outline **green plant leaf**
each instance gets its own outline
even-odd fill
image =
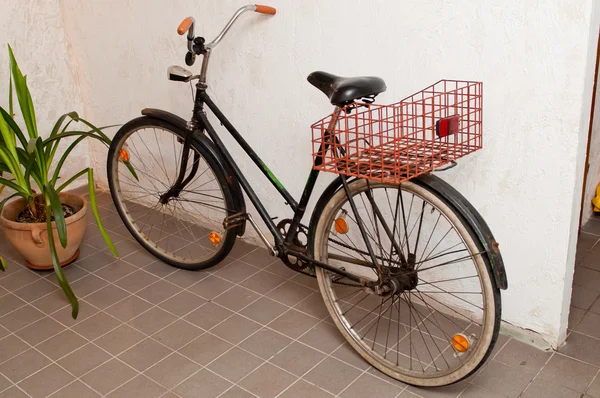
[[[12,71],[10,67],[9,69],[9,114],[10,118],[13,118],[14,117],[13,108],[13,96],[12,77]]]
[[[26,77],[21,72],[16,61],[12,49],[9,44],[8,48],[11,67],[11,71],[19,104],[30,138],[36,138],[38,135],[35,114],[29,90],[27,86]]]
[[[59,240],[63,248],[66,248],[67,242],[67,233],[66,224],[61,202],[59,197],[53,186],[49,183],[45,185],[45,191],[47,199],[46,201],[50,204],[56,225],[59,238]]]
[[[110,140],[107,142],[96,134],[90,132],[76,131],[69,131],[67,132],[61,133],[55,136],[56,137],[49,138],[44,141],[44,146],[54,141],[60,140],[67,137],[78,136],[84,136],[96,139],[108,146],[110,145]]]
[[[54,126],[49,137],[50,138],[56,136],[59,132],[64,121],[68,117],[72,120],[69,120],[62,130],[63,133],[72,121],[79,121],[79,115],[74,111],[62,115],[57,121]],[[53,147],[46,147],[46,156],[51,163],[58,145],[58,140]]]
[[[18,185],[10,181],[3,178],[0,178],[0,184],[5,185],[14,190],[25,196],[26,195],[28,195],[28,192]]]
[[[5,272],[7,268],[7,265],[4,259],[0,256],[0,270],[3,272]]]
[[[51,212],[51,204],[49,198],[46,196],[46,212],[48,235],[48,240],[53,266],[57,280],[59,284],[72,306],[72,315],[73,319],[77,319],[79,308],[79,303],[68,282],[60,265],[52,231]]]
[[[15,158],[18,158],[16,148],[16,141],[15,136],[12,132],[5,120],[2,114],[0,114],[0,134],[3,140],[3,146],[11,153],[12,153]]]
[[[60,173],[61,170],[64,163],[67,159],[70,153],[82,140],[86,138],[87,137],[84,136],[77,138],[65,151],[61,157],[55,169],[54,174],[52,180],[51,178],[52,185],[56,185],[56,183],[59,177]],[[59,192],[62,190],[60,189],[57,191]]]
[[[95,132],[102,137],[102,139],[106,144],[110,145],[111,141],[109,137],[105,134],[98,128],[86,120],[82,118],[81,117],[79,121],[83,123],[89,127]],[[106,128],[110,127],[114,127],[118,125],[114,125],[112,126],[107,126]]]
[[[1,213],[4,206],[9,200],[15,197],[20,195],[18,192],[17,193],[13,193],[13,194],[5,198],[1,201],[0,202],[0,213]]]
[[[84,174],[88,173],[87,172],[87,169],[84,169],[76,174],[60,186],[56,191],[59,193],[78,178]]]
[[[124,163],[130,172],[137,181],[139,181],[139,177],[138,177],[136,172],[135,171],[135,170],[130,162],[131,161],[126,161],[122,162]]]
[[[105,242],[115,257],[119,258],[117,251],[110,237],[106,231],[102,223],[97,204],[94,183],[93,169],[88,167],[88,187],[90,200],[90,204],[97,224]]]
[[[0,113],[8,125],[19,140],[24,149],[27,145],[27,140],[21,129],[19,127],[12,116],[1,107],[0,108]]]

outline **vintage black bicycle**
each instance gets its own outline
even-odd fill
[[[295,271],[316,277],[330,315],[344,337],[361,356],[382,372],[401,381],[420,386],[439,386],[456,382],[473,373],[490,355],[500,329],[501,291],[508,285],[499,248],[484,220],[463,196],[432,173],[455,165],[455,159],[481,148],[481,82],[443,80],[393,105],[376,105],[373,99],[387,88],[383,80],[376,77],[345,78],[322,72],[313,72],[307,80],[327,95],[335,108],[332,114],[313,125],[313,164],[300,200],[296,201],[207,94],[207,77],[210,55],[238,18],[246,11],[275,15],[274,7],[250,5],[240,8],[217,37],[210,43],[194,35],[194,18],[186,18],[178,28],[179,35],[187,34],[186,64],[191,66],[198,55],[203,57],[199,76],[175,65],[169,68],[169,80],[184,82],[197,80],[194,107],[190,121],[159,109],[144,109],[141,116],[125,124],[114,137],[108,156],[108,175],[112,198],[125,225],[138,242],[153,255],[172,266],[188,270],[207,269],[223,260],[250,223],[271,253]],[[292,219],[276,220],[269,213],[211,123],[206,110],[210,110],[273,185],[294,213]],[[320,171],[339,174],[318,199],[308,225],[301,223]],[[245,194],[272,235],[273,241],[266,238],[247,211]]]

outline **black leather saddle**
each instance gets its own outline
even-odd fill
[[[349,78],[336,76],[332,74],[320,71],[310,73],[307,79],[310,83],[324,93],[330,100],[331,104],[338,106],[343,106],[363,97],[373,97],[386,90],[385,82],[380,77],[353,77]]]

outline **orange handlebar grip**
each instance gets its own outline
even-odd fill
[[[256,8],[255,12],[265,14],[271,15],[275,15],[276,13],[276,9],[272,7],[263,5],[261,5],[255,4]]]
[[[182,35],[186,33],[192,24],[193,23],[193,19],[191,17],[187,17],[180,23],[177,29],[177,33],[180,35]]]

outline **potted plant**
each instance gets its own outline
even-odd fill
[[[73,112],[62,115],[57,121],[49,135],[45,139],[39,135],[34,108],[25,77],[21,72],[9,45],[10,71],[8,110],[0,107],[0,184],[13,190],[12,194],[0,201],[0,222],[4,228],[6,238],[24,257],[31,268],[54,270],[60,286],[72,305],[72,316],[76,319],[78,312],[78,301],[65,277],[61,267],[75,260],[86,229],[87,202],[83,196],[65,192],[66,188],[80,177],[87,175],[90,205],[101,233],[112,253],[117,257],[117,252],[101,221],[96,200],[93,172],[92,168],[85,168],[65,181],[61,178],[62,168],[74,148],[86,138],[96,139],[108,146],[111,141],[102,131]],[[13,83],[25,128],[25,133],[16,122],[13,111]],[[72,122],[78,122],[87,127],[89,131],[67,130]],[[69,138],[68,145],[55,163],[60,143]],[[6,262],[0,256],[0,269],[5,270]]]

